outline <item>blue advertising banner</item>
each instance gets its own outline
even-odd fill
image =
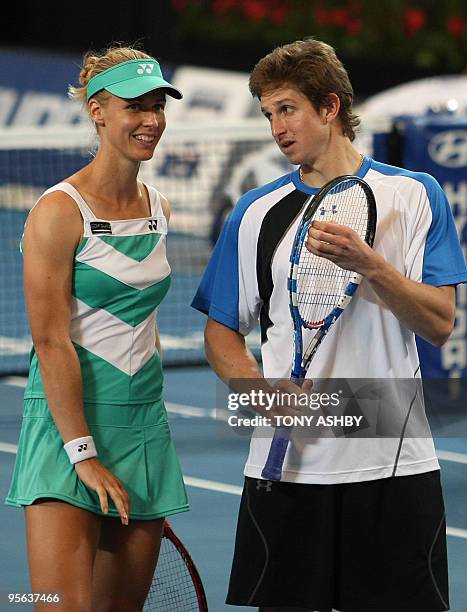
[[[39,53],[28,49],[11,51],[0,50],[0,126],[32,126],[75,125],[88,122],[88,118],[79,103],[67,97],[68,84],[77,85],[82,58],[78,55]],[[165,76],[170,79],[172,70],[167,66],[162,66]]]
[[[415,117],[401,117],[404,139],[402,166],[410,170],[427,172],[436,178],[445,192],[450,203],[465,256],[467,256],[467,117],[447,115],[430,115]],[[422,370],[424,377],[442,378],[451,377],[467,377],[467,286],[464,284],[457,287],[457,307],[455,328],[448,342],[439,350],[421,339],[417,339]]]
[[[67,84],[76,84],[79,72],[80,56],[39,53],[29,50],[8,51],[2,50],[0,54],[0,126],[75,125],[87,121],[80,104],[67,98]]]

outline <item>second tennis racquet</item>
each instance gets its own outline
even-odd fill
[[[198,571],[187,549],[171,528],[168,522],[164,521],[163,533],[159,557],[155,574],[142,612],[208,612],[206,596]]]

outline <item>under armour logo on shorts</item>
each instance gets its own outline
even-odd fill
[[[267,481],[259,479],[257,481],[256,490],[258,491],[264,488],[266,492],[271,492],[272,488],[272,481],[267,480]]]
[[[79,453],[87,450],[87,443],[83,443],[85,444],[80,444],[77,449]]]
[[[152,231],[158,230],[157,229],[157,220],[150,220],[148,224],[149,229]]]

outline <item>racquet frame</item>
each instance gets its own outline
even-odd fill
[[[181,559],[185,565],[189,573],[195,590],[200,612],[208,612],[208,606],[205,592],[199,573],[194,562],[185,546],[172,529],[168,521],[164,519],[162,538],[167,538],[175,548]],[[155,583],[157,574],[157,565],[153,580],[153,584]],[[161,557],[158,561],[162,561]],[[150,591],[153,587],[153,586],[152,584]]]
[[[290,259],[290,270],[287,285],[287,289],[289,293],[289,305],[293,323],[294,358],[291,375],[291,381],[301,386],[305,377],[307,370],[322,341],[332,325],[339,317],[350,302],[360,283],[362,276],[355,272],[351,273],[347,286],[338,303],[322,321],[310,325],[303,320],[299,312],[297,298],[297,273],[301,250],[317,208],[327,195],[340,184],[349,181],[359,184],[365,193],[368,207],[368,220],[366,233],[364,240],[369,246],[373,246],[376,229],[376,204],[373,192],[367,183],[358,176],[344,175],[331,180],[316,194],[307,199],[305,203],[306,208],[294,238]],[[262,478],[273,481],[281,481],[282,473],[282,467],[290,439],[292,426],[276,426],[266,463],[261,474]],[[303,346],[302,328],[317,330],[304,353]]]

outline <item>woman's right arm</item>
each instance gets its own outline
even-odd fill
[[[70,337],[71,299],[73,260],[75,250],[80,240],[82,228],[82,219],[78,209],[70,197],[61,192],[54,192],[43,197],[29,215],[25,230],[23,247],[24,259],[24,291],[33,341],[40,367],[44,389],[50,411],[64,443],[77,438],[90,435],[83,411],[81,370],[77,354]],[[108,510],[108,493],[113,500],[124,523],[128,520],[129,498],[118,479],[102,465],[96,457],[75,464],[75,468],[81,480],[98,494],[103,512]]]

